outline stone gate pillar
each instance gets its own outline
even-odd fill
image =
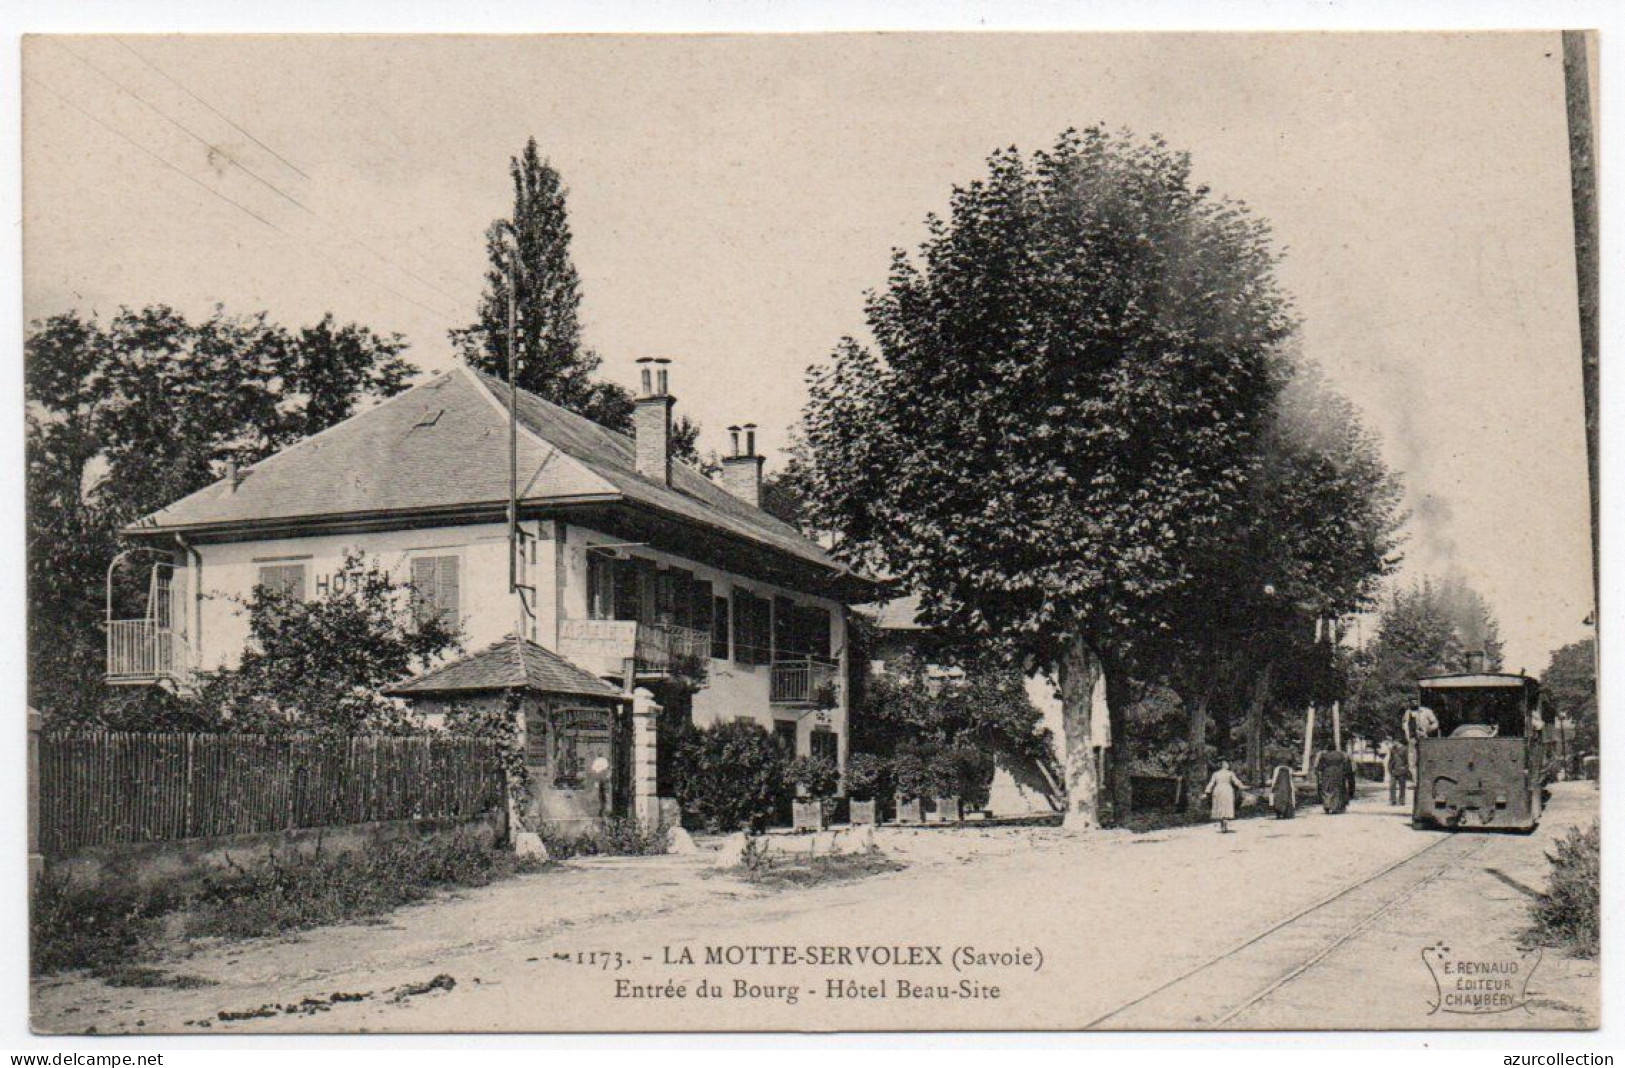
[[[633,692],[632,727],[632,771],[633,815],[645,826],[657,826],[661,816],[657,777],[658,743],[658,717],[662,709],[647,689],[639,688]]]

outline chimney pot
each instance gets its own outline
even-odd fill
[[[755,454],[755,423],[748,423],[741,426],[728,427],[732,442],[732,455],[724,458],[722,462],[722,485],[729,493],[753,507],[760,508],[763,458]],[[740,447],[740,434],[742,430],[745,436],[744,451]]]
[[[666,365],[671,361],[645,357],[637,361],[641,368],[642,395],[635,400],[633,422],[636,470],[640,475],[665,485],[670,485],[671,429],[674,398],[669,395]],[[650,371],[655,366],[659,367],[657,376]]]

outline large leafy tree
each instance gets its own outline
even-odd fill
[[[1189,158],[1163,144],[1095,128],[1063,135],[1052,149],[1027,157],[1013,148],[992,154],[985,177],[953,191],[948,218],[932,217],[917,258],[896,252],[887,288],[867,301],[873,348],[848,339],[812,378],[804,429],[816,472],[809,481],[815,525],[841,534],[845,553],[922,592],[924,621],[947,631],[1008,639],[1017,661],[1050,671],[1061,693],[1067,742],[1068,827],[1098,824],[1097,764],[1091,749],[1090,696],[1104,665],[1139,635],[1168,626],[1160,613],[1245,503],[1246,481],[1279,384],[1272,356],[1293,329],[1265,224],[1193,180]]]
[[[249,463],[348,416],[367,400],[399,392],[415,369],[401,357],[405,341],[328,318],[295,331],[270,322],[265,315],[231,316],[220,310],[196,322],[162,305],[120,312],[107,321],[70,312],[33,324],[25,343],[29,690],[31,704],[57,718],[97,723],[107,714],[109,695],[102,684],[104,579],[108,563],[123,546],[120,528],[218,478],[226,461]]]
[[[510,217],[494,220],[485,233],[489,266],[475,324],[449,332],[452,342],[470,365],[508,381],[508,323],[513,252],[517,246],[519,270],[512,283],[516,316],[515,376],[520,387],[619,432],[632,432],[633,396],[626,388],[596,378],[603,359],[583,342],[579,313],[582,296],[580,279],[571,255],[572,234],[567,211],[567,191],[557,170],[541,156],[535,138],[530,138],[521,154],[509,160],[514,202]],[[672,450],[677,459],[701,465],[696,446],[699,427],[684,415],[674,420]]]
[[[1170,630],[1145,642],[1139,653],[1150,652],[1189,713],[1186,751],[1193,804],[1206,777],[1209,746],[1230,750],[1232,735],[1239,735],[1247,775],[1256,781],[1263,775],[1263,751],[1270,713],[1343,697],[1344,664],[1334,640],[1334,621],[1372,606],[1380,580],[1396,567],[1401,486],[1381,459],[1379,447],[1347,400],[1328,387],[1315,367],[1299,361],[1290,367],[1248,479],[1245,501],[1225,535],[1192,568],[1193,580],[1174,592]]]

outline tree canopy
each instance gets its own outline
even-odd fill
[[[30,702],[50,715],[95,722],[104,709],[101,620],[106,567],[121,545],[120,528],[216,480],[227,461],[249,464],[348,416],[369,400],[398,393],[416,369],[403,358],[404,340],[328,317],[295,331],[271,322],[265,314],[229,315],[221,309],[197,322],[164,305],[123,310],[107,321],[70,311],[33,324],[25,341],[29,686]]]
[[[1596,662],[1596,644],[1594,639],[1584,639],[1564,646],[1553,653],[1549,664],[1541,677],[1544,704],[1548,723],[1554,723],[1560,715],[1571,721],[1573,733],[1572,753],[1595,754],[1599,752],[1599,737]]]
[[[1191,565],[1233,526],[1280,381],[1277,353],[1293,327],[1265,223],[1192,179],[1190,159],[1161,142],[1095,128],[1064,134],[1052,149],[1027,157],[1013,147],[990,156],[987,175],[953,191],[948,218],[932,217],[917,257],[895,252],[888,285],[866,305],[872,348],[848,338],[812,377],[804,430],[815,470],[809,484],[814,523],[841,535],[845,553],[921,592],[924,621],[959,633],[996,635],[1009,640],[1018,659],[1053,671],[1067,712],[1069,824],[1096,823],[1095,775],[1087,744],[1089,698],[1104,655],[1170,623],[1163,614],[1192,576]]]

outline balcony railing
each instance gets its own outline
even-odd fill
[[[183,682],[190,674],[190,650],[184,636],[152,619],[108,621],[107,626],[106,682],[117,684],[152,683],[166,681]]]
[[[835,686],[837,669],[833,662],[813,657],[776,661],[771,665],[770,702],[774,704],[793,705],[811,705],[820,703],[821,698],[831,696],[830,691]]]
[[[600,677],[622,678],[628,659],[634,663],[636,674],[643,678],[682,675],[703,679],[708,665],[711,636],[706,632],[669,624],[614,620],[572,620],[560,621],[560,654]]]

